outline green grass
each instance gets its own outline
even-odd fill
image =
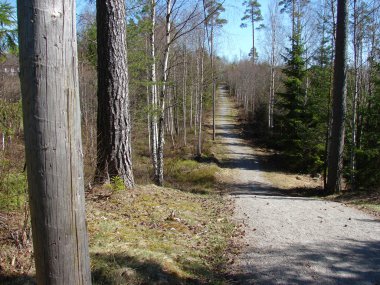
[[[23,173],[14,173],[6,173],[0,176],[0,211],[13,211],[21,209],[24,205],[26,201],[27,197],[27,191],[26,193],[27,186],[26,175]]]
[[[90,236],[92,268],[94,279],[94,284],[152,284],[156,283],[165,284],[223,284],[222,272],[226,261],[226,252],[234,227],[228,218],[230,212],[223,197],[215,194],[202,195],[149,185],[127,192],[120,192],[112,195],[109,200],[94,200],[88,204],[88,225]]]
[[[220,170],[218,166],[214,164],[200,163],[194,160],[190,160],[174,158],[172,159],[168,159],[166,165],[166,180],[173,186],[182,190],[186,190],[190,192],[203,193],[213,192],[216,188],[216,178],[215,174]]]

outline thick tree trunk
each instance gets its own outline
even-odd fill
[[[331,193],[337,192],[341,190],[341,179],[343,167],[343,152],[344,148],[345,126],[344,128],[346,109],[346,72],[347,54],[348,20],[348,0],[338,0],[337,30],[335,50],[334,76],[333,99],[333,112],[332,129],[331,142],[329,146],[328,175],[326,192]]]
[[[29,1],[18,0],[18,8],[20,69],[24,122],[25,145],[34,251],[37,284],[42,285],[91,284],[88,244],[85,220],[85,209],[82,152],[80,102],[79,98],[78,81],[75,5],[74,0],[52,1],[39,0]]]
[[[125,11],[125,0],[97,0],[97,29],[98,51],[98,117],[97,121],[98,133],[98,145],[96,177],[96,182],[103,183],[113,177],[117,176],[123,179],[126,187],[133,187],[134,181],[132,170],[131,139],[131,126],[129,110],[128,78],[127,63]]]

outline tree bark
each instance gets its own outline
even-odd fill
[[[165,99],[167,95],[168,88],[169,70],[169,60],[171,40],[171,36],[172,28],[171,24],[172,6],[172,0],[166,0],[166,14],[165,37],[165,43],[164,60],[162,76],[162,86],[160,96],[160,114],[158,122],[158,146],[157,151],[158,155],[158,176],[156,182],[159,186],[162,186],[164,181],[164,144],[165,140],[164,135],[164,127],[165,103]]]
[[[215,115],[216,109],[216,84],[214,68],[214,23],[211,23],[211,50],[210,54],[211,60],[211,66],[212,86],[212,92],[213,106],[212,110],[213,120],[213,139],[215,142],[216,136],[216,126]],[[202,61],[203,59],[203,54],[202,56]]]
[[[344,144],[345,130],[346,98],[347,89],[346,86],[347,41],[348,27],[348,0],[338,0],[337,31],[335,47],[334,79],[333,96],[333,105],[331,142],[329,146],[328,175],[326,188],[326,192],[331,193],[337,192],[341,190],[341,179],[343,167],[343,156]]]
[[[98,116],[97,120],[98,136],[96,182],[103,183],[111,178],[118,176],[123,179],[126,187],[134,187],[134,180],[132,171],[131,138],[131,126],[129,110],[128,76],[127,63],[125,9],[125,1],[121,0],[97,0],[97,30],[98,52]]]
[[[151,29],[150,33],[151,57],[151,72],[150,76],[151,76],[150,80],[152,84],[151,89],[151,108],[152,110],[150,126],[151,130],[150,129],[151,135],[151,155],[154,172],[154,180],[157,181],[158,179],[158,155],[157,151],[158,147],[158,120],[157,116],[158,108],[158,95],[157,86],[156,63],[156,43],[155,39],[156,17],[156,0],[151,0]]]
[[[184,48],[183,57],[183,91],[182,89],[183,95],[182,101],[183,107],[182,105],[183,117],[183,142],[185,147],[187,144],[187,62],[186,53],[187,53],[186,49],[186,45],[184,44],[183,50]]]
[[[28,1],[18,0],[18,11],[20,64],[20,73],[24,121],[25,146],[34,252],[37,284],[43,285],[91,284],[88,244],[85,220],[85,212],[80,109],[77,54],[75,4],[75,0],[50,1],[40,0]]]
[[[354,9],[353,18],[354,16],[353,23],[353,41],[354,63],[354,91],[352,101],[352,110],[351,129],[352,127],[351,134],[351,150],[350,154],[351,174],[351,180],[350,182],[351,186],[351,190],[355,190],[355,186],[356,174],[355,176],[356,168],[356,159],[357,137],[357,111],[358,107],[359,85],[359,51],[360,39],[358,36],[358,15],[357,0],[353,0],[353,11]]]
[[[197,152],[197,156],[200,157],[202,156],[202,133],[203,113],[203,96],[204,76],[204,48],[203,43],[201,43],[202,47],[201,48],[200,61],[199,65],[200,77],[198,104],[199,105],[198,116],[198,137]]]

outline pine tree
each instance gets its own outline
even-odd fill
[[[122,0],[97,0],[97,21],[98,85],[98,117],[97,121],[98,137],[98,149],[97,158],[96,181],[102,183],[115,177],[120,177],[124,182],[126,187],[133,187],[134,181],[132,170],[131,137],[131,128],[129,102],[129,98],[126,39],[125,8],[125,2]]]
[[[241,25],[242,29],[247,27],[247,22],[251,25],[252,31],[252,48],[250,54],[253,62],[254,64],[257,57],[257,52],[255,46],[255,29],[259,29],[263,27],[263,25],[259,25],[257,28],[255,24],[263,20],[263,19],[260,8],[261,7],[260,3],[256,0],[248,0],[250,1],[245,1],[244,0],[243,5],[246,9],[243,18],[241,19],[243,23]]]

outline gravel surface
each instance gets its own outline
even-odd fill
[[[236,125],[233,103],[220,88],[217,119],[218,135],[218,141],[223,146],[222,165],[225,169],[225,179],[235,190],[232,195],[236,202],[235,219],[245,224],[244,246],[232,269],[232,275],[237,284],[380,284],[380,221],[360,211],[338,203],[309,198],[295,197],[289,197],[273,188],[265,179],[260,171],[259,161],[255,158],[253,148],[242,138]]]

